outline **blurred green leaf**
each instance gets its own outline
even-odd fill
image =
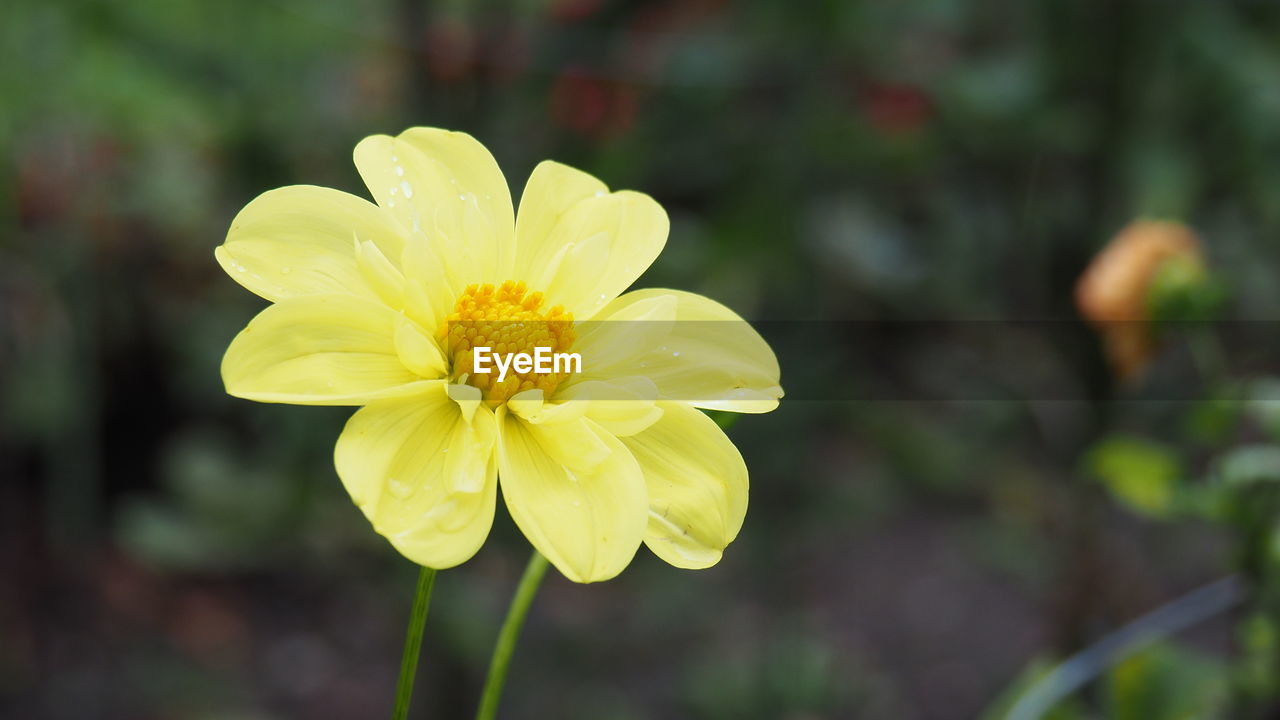
[[[1236,398],[1236,384],[1229,383],[1220,388],[1214,388],[1209,391],[1210,397],[1196,403],[1184,418],[1183,429],[1189,440],[1208,447],[1221,446],[1228,441],[1232,433],[1238,426],[1243,410],[1242,405]]]
[[[1265,696],[1273,692],[1280,669],[1278,663],[1280,644],[1280,633],[1277,629],[1276,621],[1263,612],[1255,612],[1241,622],[1237,629],[1238,644],[1241,649],[1241,657],[1237,671],[1238,681],[1248,695]]]
[[[1236,448],[1222,456],[1216,463],[1216,477],[1220,482],[1229,486],[1241,486],[1255,483],[1280,480],[1280,446],[1272,445],[1249,445]]]
[[[1219,314],[1226,298],[1226,288],[1210,274],[1198,260],[1176,257],[1165,261],[1159,266],[1147,295],[1147,302],[1152,318],[1159,322],[1184,323],[1199,323],[1211,321]]]
[[[1167,517],[1174,508],[1179,479],[1182,474],[1181,463],[1173,450],[1159,443],[1131,437],[1112,437],[1094,446],[1086,456],[1085,464],[1088,472],[1103,483],[1115,499],[1139,514],[1154,517]]]
[[[1250,414],[1266,432],[1275,438],[1280,440],[1280,378],[1266,377],[1254,381],[1248,389],[1248,397],[1247,406]]]
[[[727,430],[733,426],[740,418],[740,414],[731,412],[714,410],[703,410],[722,430]]]
[[[1106,717],[1112,720],[1203,720],[1224,716],[1227,693],[1229,687],[1227,669],[1222,662],[1204,655],[1169,644],[1160,644],[1140,653],[1115,666],[1107,677],[1106,704],[1108,708]]]

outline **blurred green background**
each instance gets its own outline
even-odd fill
[[[581,587],[549,574],[517,651],[501,717],[569,720],[991,717],[1043,668],[1149,610],[1234,571],[1252,579],[1250,605],[1215,617],[1104,674],[1056,717],[1274,717],[1279,630],[1265,591],[1280,545],[1275,515],[1182,511],[1213,484],[1203,479],[1235,445],[1274,442],[1276,385],[1240,384],[1230,365],[1256,346],[1227,346],[1210,371],[1190,343],[1171,340],[1142,387],[1118,387],[1072,305],[1073,284],[1097,248],[1134,216],[1178,217],[1194,227],[1229,298],[1221,316],[1251,326],[1277,319],[1280,287],[1280,5],[1268,2],[1020,1],[525,0],[518,3],[406,0],[6,1],[0,41],[0,401],[0,716],[8,718],[228,719],[385,717],[389,712],[415,573],[361,518],[332,471],[332,444],[350,410],[259,405],[224,396],[217,367],[229,340],[264,303],[224,276],[212,257],[236,211],[263,190],[303,182],[365,194],[349,158],[360,137],[424,124],[468,131],[493,150],[517,195],[535,162],[550,157],[658,198],[673,218],[669,246],[640,284],[698,290],[754,320],[815,323],[842,360],[780,344],[784,386],[811,388],[770,415],[741,417],[729,430],[752,471],[751,508],[743,534],[712,571],[676,571],[643,551],[620,579]],[[438,577],[413,717],[459,718],[473,713],[489,651],[529,547],[501,509],[493,536],[475,559]],[[1050,322],[1004,333],[999,362],[972,356],[972,346],[935,323],[980,320]],[[1247,482],[1278,480],[1280,459],[1250,454]]]

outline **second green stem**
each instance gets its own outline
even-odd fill
[[[548,566],[548,560],[535,550],[520,581],[501,629],[494,649],[481,699],[477,720],[493,720],[496,715],[510,662],[525,618]]]

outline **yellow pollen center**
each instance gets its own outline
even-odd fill
[[[451,376],[456,379],[466,375],[466,382],[482,391],[484,399],[491,406],[499,405],[517,393],[532,389],[542,389],[545,398],[567,377],[567,372],[517,372],[513,362],[500,382],[499,372],[490,358],[488,373],[475,373],[473,362],[473,348],[488,347],[491,356],[526,353],[532,357],[538,348],[547,348],[551,353],[568,352],[575,342],[572,314],[557,305],[544,312],[540,310],[544,300],[542,292],[527,293],[525,283],[508,281],[496,289],[492,284],[470,285],[459,297],[441,329],[452,368]]]

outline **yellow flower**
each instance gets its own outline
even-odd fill
[[[467,134],[415,127],[396,137],[372,135],[356,145],[354,162],[378,204],[325,187],[291,186],[264,193],[239,212],[216,256],[230,277],[272,303],[231,342],[221,370],[229,394],[263,402],[359,406],[336,443],[335,468],[356,505],[401,554],[423,565],[444,569],[468,560],[483,543],[492,525],[499,480],[508,511],[531,543],[572,581],[608,580],[626,567],[642,542],[668,563],[683,568],[711,567],[741,528],[747,504],[748,474],[739,452],[715,423],[697,408],[767,413],[782,395],[776,358],[764,340],[732,311],[706,297],[676,290],[625,291],[662,251],[670,225],[663,209],[646,194],[609,190],[592,176],[549,160],[535,167],[516,215],[505,180],[489,151]],[[509,372],[505,378],[473,371],[481,341],[496,351],[533,353],[537,347],[580,355],[581,372]]]

